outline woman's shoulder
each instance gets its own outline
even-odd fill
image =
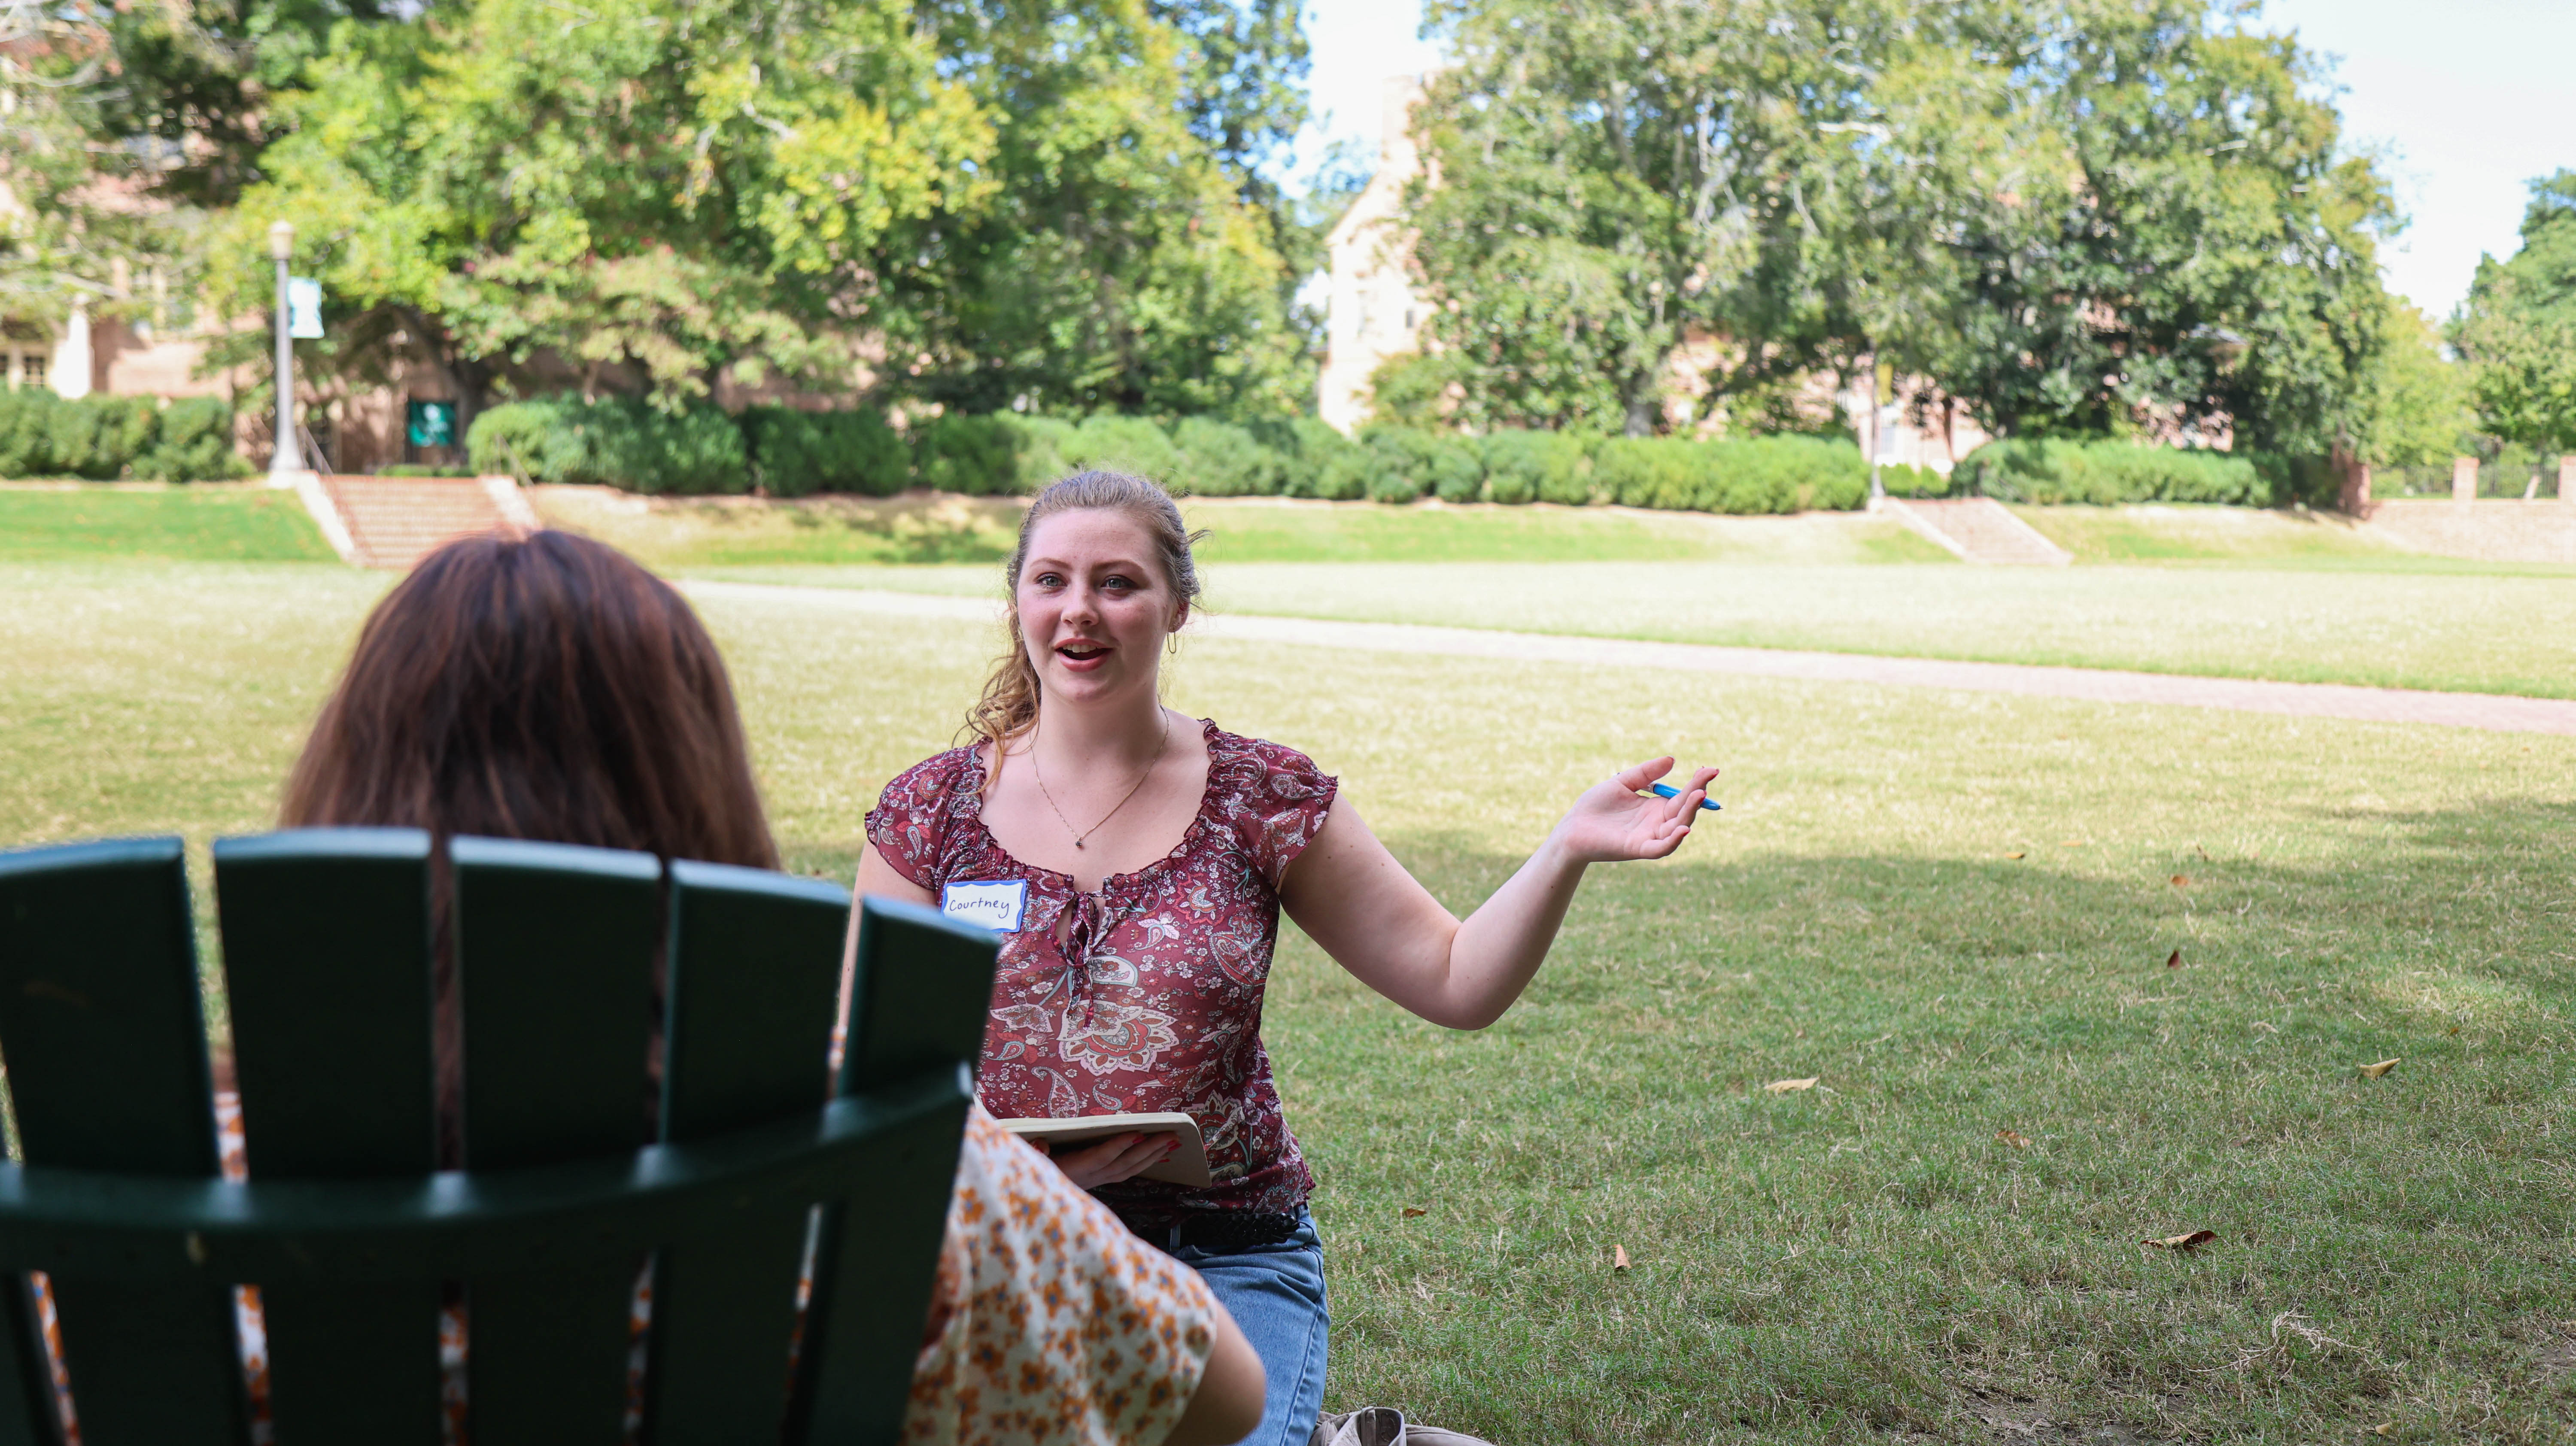
[[[880,795],[880,808],[920,809],[941,807],[961,794],[972,795],[981,785],[980,744],[957,747],[931,756],[891,778]]]
[[[1285,744],[1228,732],[1211,720],[1204,720],[1212,781],[1243,802],[1268,809],[1308,805],[1319,799],[1328,803],[1338,783],[1308,755]]]
[[[1301,751],[1276,742],[1229,733],[1210,721],[1206,723],[1210,770],[1208,794],[1211,805],[1225,818],[1240,846],[1274,890],[1282,884],[1287,868],[1321,830],[1337,792],[1339,782]]]
[[[975,747],[961,747],[937,754],[900,773],[885,785],[876,807],[865,816],[865,831],[881,857],[914,883],[935,890],[949,842],[971,836],[954,832],[953,825],[980,809],[981,767]]]

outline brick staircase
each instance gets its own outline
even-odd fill
[[[319,475],[296,485],[308,508],[343,559],[365,567],[408,568],[441,544],[458,537],[499,530],[533,531],[541,524],[509,478],[407,478]]]
[[[1949,500],[1915,500],[1883,499],[1877,507],[1903,524],[1969,562],[2014,565],[2064,566],[2072,562],[2072,555],[2047,539],[1996,500],[1981,497]]]

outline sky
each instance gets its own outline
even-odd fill
[[[2307,47],[2332,57],[2348,145],[2377,151],[2409,225],[2381,249],[2386,283],[2439,320],[2464,296],[2482,253],[2508,257],[2515,249],[2529,181],[2576,161],[2576,0],[2269,0],[2258,23],[2265,29],[2297,32]],[[1383,79],[1434,65],[1438,52],[1419,38],[1421,0],[1308,0],[1308,33],[1312,55],[1311,103],[1316,119],[1300,138],[1298,164],[1308,168],[1336,139],[1357,143],[1373,159]]]

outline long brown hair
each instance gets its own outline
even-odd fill
[[[488,535],[452,541],[431,554],[375,608],[287,783],[281,821],[288,826],[369,824],[421,827],[439,835],[476,834],[643,850],[660,855],[770,868],[778,866],[729,681],[717,649],[688,605],[673,589],[612,548],[571,534],[543,530],[519,537]]]
[[[1118,511],[1138,523],[1151,541],[1166,582],[1183,603],[1195,609],[1203,591],[1191,549],[1207,533],[1191,533],[1170,493],[1148,478],[1117,472],[1086,470],[1053,483],[1038,495],[1023,518],[1014,552],[1006,567],[1008,649],[998,657],[976,704],[969,711],[967,727],[997,748],[1031,729],[1038,717],[1041,684],[1027,649],[1016,605],[1016,591],[1036,527],[1045,519],[1062,512],[1092,509]]]

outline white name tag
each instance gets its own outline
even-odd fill
[[[948,883],[943,887],[942,913],[947,917],[999,932],[1019,932],[1028,891],[1026,880]]]

